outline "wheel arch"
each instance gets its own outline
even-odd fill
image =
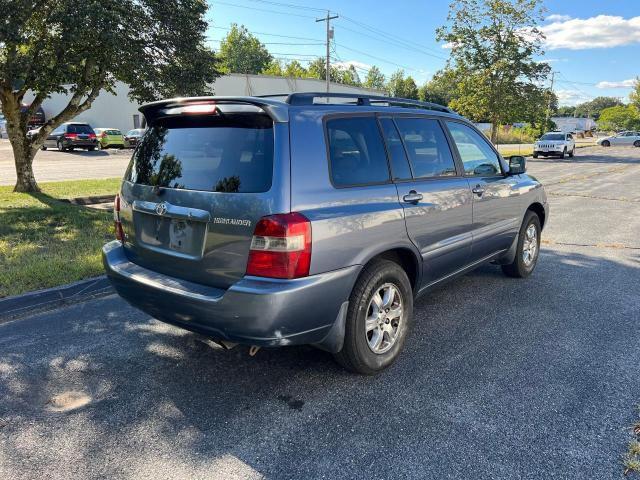
[[[543,229],[546,221],[546,213],[544,208],[542,204],[538,202],[533,202],[527,209],[527,211],[531,211],[535,213],[538,217],[540,221],[541,227]]]
[[[408,247],[394,247],[377,253],[367,260],[363,266],[368,264],[378,259],[384,259],[392,261],[401,266],[407,275],[411,284],[414,294],[418,291],[421,278],[421,261],[415,251]]]

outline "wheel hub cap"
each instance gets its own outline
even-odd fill
[[[388,351],[395,343],[397,339],[401,322],[403,317],[403,306],[402,297],[397,286],[391,283],[387,283],[375,290],[367,309],[367,315],[365,323],[365,332],[368,345],[371,350],[377,354],[382,354]]]
[[[525,236],[523,244],[523,248],[522,257],[525,266],[530,267],[535,260],[538,248],[537,230],[535,224],[530,224],[527,228],[525,232]]]

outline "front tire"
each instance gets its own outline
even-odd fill
[[[539,254],[541,234],[541,227],[540,220],[537,214],[529,210],[526,214],[519,232],[515,258],[511,264],[502,265],[503,272],[508,276],[516,278],[526,278],[533,272],[536,266]]]
[[[66,150],[61,141],[58,141],[57,144],[57,150],[60,152],[65,152]]]
[[[539,155],[538,154],[537,152],[533,152],[533,155],[532,155],[534,159],[537,159]]]
[[[610,142],[611,141],[606,140],[601,143],[601,145],[604,147],[609,147],[611,145]]]
[[[571,158],[573,158],[575,153],[575,147],[572,147],[574,148],[570,151],[569,156]]]
[[[633,147],[640,147],[640,140],[636,140],[638,141],[635,141],[633,145],[635,146]]]
[[[44,144],[42,147],[41,145],[41,150],[46,151],[47,149],[47,148]]]
[[[560,158],[563,159],[566,157],[567,153],[567,148],[565,147],[560,155]]]
[[[413,311],[413,293],[407,274],[397,263],[387,260],[375,260],[366,266],[357,280],[350,297],[346,321],[343,349],[335,355],[336,360],[345,368],[356,373],[370,375],[380,372],[391,365],[399,355],[410,327]]]
[[[95,147],[87,147],[87,151],[91,152],[95,150]]]

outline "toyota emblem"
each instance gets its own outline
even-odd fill
[[[158,204],[155,209],[156,213],[161,216],[167,213],[167,207],[165,203],[164,202],[159,204]]]

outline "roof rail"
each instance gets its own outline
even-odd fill
[[[315,92],[302,92],[298,93],[293,93],[288,95],[285,102],[291,105],[314,105],[314,98],[336,98],[353,99],[355,104],[366,106],[376,103],[386,103],[390,105],[408,106],[451,113],[456,113],[447,107],[431,102],[425,102],[411,99],[352,93],[337,93]]]

